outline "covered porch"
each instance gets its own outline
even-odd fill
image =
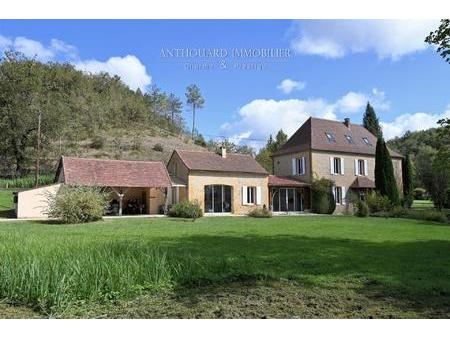
[[[105,190],[109,191],[110,201],[107,214],[111,216],[134,215],[151,215],[164,214],[168,200],[168,194],[171,188],[165,188],[161,187],[157,188],[151,187],[106,187]]]
[[[375,189],[375,183],[371,180],[368,178],[364,176],[358,176],[349,187],[351,191],[352,191],[357,195],[359,199],[364,201],[367,194],[368,193],[374,189]]]
[[[269,175],[269,202],[270,210],[275,214],[297,214],[309,212],[311,211],[311,200],[310,185],[297,179],[297,178],[289,176],[282,176]]]

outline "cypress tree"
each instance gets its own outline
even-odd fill
[[[363,117],[363,126],[368,130],[375,136],[378,138],[383,136],[381,126],[380,126],[378,118],[373,108],[370,104],[369,101],[367,104],[365,113]]]
[[[413,200],[412,191],[413,193],[413,180],[412,165],[410,159],[409,153],[403,158],[402,163],[402,179],[403,187],[404,203],[407,208],[411,207]]]
[[[380,193],[380,194],[388,197],[391,202],[395,205],[399,205],[400,201],[399,196],[392,160],[385,142],[383,138],[379,137],[377,142],[375,158],[375,182],[376,188]]]

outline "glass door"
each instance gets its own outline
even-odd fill
[[[219,185],[207,185],[204,189],[204,195],[205,213],[216,213],[231,212],[232,205],[232,201],[231,186]]]

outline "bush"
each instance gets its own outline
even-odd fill
[[[106,137],[102,135],[95,135],[92,139],[90,146],[93,149],[102,149],[104,146],[106,142]]]
[[[81,223],[95,221],[102,219],[102,217],[107,207],[108,203],[107,194],[97,188],[87,187],[72,187],[63,185],[56,195],[47,195],[48,204],[47,213],[49,217],[58,219],[63,223]]]
[[[419,200],[425,200],[426,190],[422,188],[415,188],[413,191],[413,195],[414,199]]]
[[[409,194],[405,196],[404,197],[402,201],[402,205],[406,208],[410,209],[413,203],[414,199],[414,198],[412,193]]]
[[[334,211],[336,206],[334,198],[332,191],[333,183],[332,181],[324,178],[314,180],[311,186],[312,200],[312,212],[319,214],[332,214]]]
[[[159,143],[158,143],[154,145],[153,148],[154,151],[161,152],[163,151],[163,146]]]
[[[448,216],[443,212],[438,211],[434,210],[409,210],[406,217],[408,218],[432,221],[443,223],[447,223],[449,220]]]
[[[369,214],[369,210],[367,204],[363,201],[360,200],[356,202],[356,208],[355,215],[359,217],[367,217]]]
[[[249,217],[260,218],[271,218],[272,216],[272,212],[264,205],[262,208],[258,207],[257,208],[253,208],[248,214]]]
[[[391,203],[388,197],[387,196],[383,196],[378,192],[372,191],[366,195],[366,202],[369,209],[370,213],[385,212],[389,211],[391,208]]]
[[[171,217],[187,218],[191,218],[194,220],[203,216],[203,212],[201,207],[197,200],[192,202],[186,200],[176,204],[172,205],[172,206],[167,214]]]

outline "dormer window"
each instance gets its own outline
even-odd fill
[[[368,138],[366,137],[361,138],[363,139],[364,143],[368,146],[372,147],[372,145]]]
[[[345,137],[349,144],[353,144],[354,142],[352,136],[353,135],[350,135],[346,134]]]
[[[334,135],[330,132],[325,132],[325,134],[329,143],[336,143],[336,141]]]

